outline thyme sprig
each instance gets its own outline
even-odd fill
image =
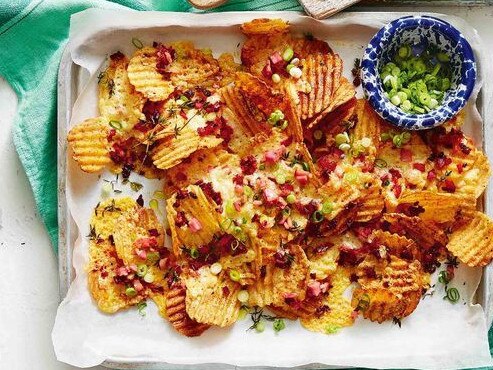
[[[266,314],[263,312],[263,308],[261,308],[257,306],[256,305],[250,313],[250,316],[253,323],[247,330],[247,331],[252,330],[257,328],[259,324],[262,320],[266,320],[272,322],[279,318],[279,317]]]

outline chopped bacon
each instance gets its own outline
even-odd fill
[[[134,280],[133,283],[134,287],[137,292],[142,292],[140,291],[144,290],[144,286],[142,284],[139,280]]]
[[[240,162],[240,166],[242,170],[245,175],[250,175],[254,173],[257,168],[257,163],[255,158],[253,155],[249,155],[248,157],[242,158]]]
[[[199,220],[195,218],[191,218],[189,221],[188,225],[191,231],[192,232],[194,233],[199,231],[202,229],[202,225]]]
[[[168,72],[166,70],[167,66],[173,62],[176,56],[176,52],[172,47],[168,47],[158,42],[155,47],[156,47],[156,60],[157,58],[156,67],[157,71],[161,74],[167,76]]]
[[[296,169],[294,174],[295,178],[301,186],[308,184],[310,175],[312,175],[308,172],[300,169]]]
[[[395,184],[392,189],[394,194],[396,198],[399,198],[402,192],[402,186],[399,184]]]
[[[281,145],[285,146],[286,147],[292,144],[293,140],[293,138],[291,134],[290,136],[282,141],[281,140]]]
[[[278,196],[273,190],[269,189],[265,189],[263,193],[264,200],[268,203],[271,203],[277,200],[278,198]]]
[[[108,141],[111,141],[116,134],[116,130],[115,129],[111,129],[108,133],[107,138]]]
[[[158,244],[157,241],[156,237],[150,236],[152,237],[143,237],[136,240],[133,245],[137,248],[142,249],[149,249],[156,248]]]
[[[449,179],[447,179],[443,181],[443,184],[441,188],[443,190],[450,193],[454,193],[456,191],[456,187],[453,181]]]
[[[244,176],[240,174],[236,174],[233,178],[233,183],[237,185],[243,185]]]
[[[434,170],[430,170],[427,175],[427,180],[432,181],[436,178],[436,172]]]
[[[425,172],[426,168],[424,163],[413,163],[413,168],[420,171],[421,172]]]
[[[273,164],[277,163],[284,153],[285,151],[285,147],[283,146],[280,148],[275,150],[271,150],[267,151],[264,155],[265,162],[268,164]]]
[[[262,75],[266,78],[270,79],[272,77],[273,73],[272,69],[271,62],[269,59],[266,64],[262,70]]]
[[[320,295],[322,291],[320,282],[319,282],[315,280],[308,283],[307,288],[307,296],[312,297],[316,297]]]
[[[462,163],[458,163],[457,166],[457,170],[459,174],[463,173],[464,164]]]

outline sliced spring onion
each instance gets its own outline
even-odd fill
[[[156,212],[160,211],[159,210],[159,204],[157,199],[151,199],[149,203],[150,208],[154,210]]]
[[[450,288],[446,289],[446,295],[444,298],[444,299],[448,299],[450,302],[454,303],[458,302],[460,298],[460,294],[457,288]]]
[[[286,197],[286,199],[287,203],[292,204],[296,202],[296,196],[292,193],[290,194]]]
[[[271,80],[275,83],[279,83],[281,80],[281,78],[279,74],[275,73],[274,73],[271,78],[273,79]]]
[[[286,177],[282,174],[278,174],[276,177],[276,182],[281,185],[285,184],[286,182]]]
[[[144,264],[141,264],[137,266],[137,274],[139,277],[143,277],[147,274],[148,270],[148,266]]]
[[[147,283],[153,283],[155,279],[154,275],[150,272],[148,272],[144,277],[144,281]]]
[[[226,203],[224,210],[225,209],[226,216],[232,218],[236,217],[238,214],[235,208],[232,200],[227,200]]]
[[[210,266],[210,270],[212,274],[217,275],[222,271],[222,266],[219,262],[215,262]]]
[[[137,293],[136,289],[132,287],[128,287],[127,289],[126,287],[125,294],[129,297],[134,297],[138,294]]]
[[[165,196],[163,192],[158,190],[153,193],[153,198],[160,200],[161,200],[165,199]]]
[[[349,143],[350,141],[349,137],[347,133],[348,132],[344,132],[344,133],[337,134],[335,137],[335,142],[337,146],[338,146],[345,143]]]
[[[450,282],[447,271],[443,270],[445,271],[441,271],[438,276],[438,281],[443,284],[448,284]]]
[[[111,120],[110,122],[109,120],[109,125],[114,129],[118,130],[122,130],[123,128],[123,126],[121,122],[116,120]]]
[[[247,315],[249,311],[248,312],[248,308],[244,307],[241,307],[239,311],[238,318],[238,320],[243,320]]]
[[[159,261],[160,257],[159,253],[157,252],[148,252],[147,255],[146,260],[149,264],[153,265]]]
[[[376,167],[381,168],[386,168],[388,164],[387,163],[386,161],[380,158],[376,158],[374,163]]]
[[[279,126],[280,129],[283,130],[287,128],[288,126],[288,122],[287,120],[283,120]]]
[[[289,47],[285,49],[282,55],[283,60],[287,62],[291,61],[294,55],[294,52],[292,48]]]
[[[324,201],[322,205],[322,209],[321,210],[323,214],[329,214],[333,211],[334,207],[334,206],[333,202],[326,200],[328,201]]]
[[[238,301],[242,303],[246,303],[247,302],[249,298],[249,294],[247,290],[241,290],[240,292],[239,290],[237,297]]]
[[[199,256],[199,252],[197,248],[191,248],[189,254],[190,252],[190,257],[194,259],[197,259]]]
[[[248,198],[252,196],[253,195],[253,191],[251,187],[247,185],[246,184],[243,188],[243,191],[244,193]]]
[[[273,323],[273,328],[275,332],[279,332],[286,328],[285,322],[284,320],[280,318],[276,318]]]
[[[319,223],[323,221],[325,217],[323,212],[318,210],[312,213],[311,220],[315,223]]]
[[[239,272],[236,270],[230,270],[229,272],[229,276],[232,281],[238,282],[240,280],[241,276],[240,272]]]

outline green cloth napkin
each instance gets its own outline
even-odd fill
[[[71,14],[93,7],[110,9],[129,8],[140,10],[156,10],[186,12],[195,10],[186,0],[117,0],[113,1],[99,0],[10,0],[8,5],[0,5],[0,75],[8,81],[17,94],[19,101],[18,110],[13,129],[13,139],[17,151],[33,190],[35,200],[54,247],[57,252],[58,234],[57,209],[57,138],[56,111],[57,75],[60,58],[67,41]],[[253,10],[301,10],[297,0],[278,0],[274,1],[256,0],[232,0],[214,11]]]

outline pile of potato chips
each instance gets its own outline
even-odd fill
[[[119,52],[110,56],[107,69],[98,76],[100,117],[89,119],[73,127],[67,138],[81,170],[92,173],[108,168],[127,181],[132,172],[162,181],[167,213],[167,228],[156,216],[153,207],[145,208],[142,198],[107,198],[96,206],[91,221],[88,274],[89,288],[100,310],[110,313],[133,306],[141,307],[149,297],[156,303],[162,316],[181,334],[196,337],[212,326],[229,327],[245,313],[267,309],[278,318],[297,319],[309,330],[329,334],[352,324],[359,315],[372,321],[399,320],[411,314],[430,285],[430,275],[440,268],[442,280],[450,281],[459,262],[472,266],[486,266],[493,257],[493,222],[475,208],[491,174],[487,158],[460,129],[465,118],[462,113],[439,128],[426,131],[402,131],[382,120],[365,101],[355,99],[355,86],[342,76],[343,60],[326,43],[310,35],[294,36],[283,20],[256,19],[240,27],[246,38],[241,51],[241,65],[228,53],[215,58],[209,50],[198,50],[189,41],[140,47],[129,59]]]

